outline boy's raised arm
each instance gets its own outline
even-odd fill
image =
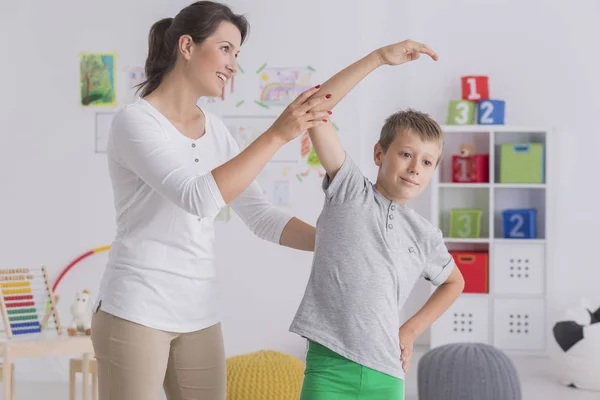
[[[428,55],[433,59],[437,61],[437,54],[426,45],[409,40],[379,48],[337,73],[323,84],[319,93],[326,93],[332,96],[321,108],[317,108],[311,111],[331,110],[363,79],[374,70],[383,65],[400,65],[418,59],[422,53]],[[309,134],[318,157],[330,178],[332,180],[343,163],[345,158],[345,151],[330,121],[326,124],[308,130]]]

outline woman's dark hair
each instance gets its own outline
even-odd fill
[[[243,43],[247,35],[249,24],[244,16],[236,14],[226,5],[211,1],[198,1],[183,9],[173,18],[164,18],[154,23],[151,27],[148,40],[149,50],[145,65],[146,80],[137,86],[139,92],[141,89],[141,97],[145,97],[154,91],[160,84],[163,78],[174,66],[177,59],[177,47],[179,39],[182,35],[190,35],[195,44],[199,44],[214,33],[221,22],[229,22],[235,25],[240,31]]]

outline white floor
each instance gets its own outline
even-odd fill
[[[566,387],[557,383],[554,378],[547,359],[542,358],[512,357],[518,370],[522,384],[523,400],[600,400],[600,392],[590,392]],[[26,382],[16,382],[16,400],[68,400],[68,383]],[[418,400],[417,393],[417,378],[414,371],[408,375],[406,384],[407,388],[407,400]],[[419,356],[425,352],[424,347],[415,350],[415,355],[411,363],[413,369],[417,365]],[[77,399],[82,399],[79,387]]]

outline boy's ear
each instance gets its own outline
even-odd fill
[[[377,142],[374,147],[374,161],[376,166],[381,167],[384,154],[384,153],[379,142]]]

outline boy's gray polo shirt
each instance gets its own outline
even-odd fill
[[[362,365],[399,378],[404,379],[404,372],[401,365],[398,331],[400,326],[400,310],[420,275],[437,286],[445,281],[455,264],[445,245],[440,230],[412,210],[385,198],[361,172],[347,154],[345,161],[331,183],[326,175],[323,182],[325,204],[317,222],[316,241],[312,270],[304,296],[289,330],[323,345],[343,356]]]

